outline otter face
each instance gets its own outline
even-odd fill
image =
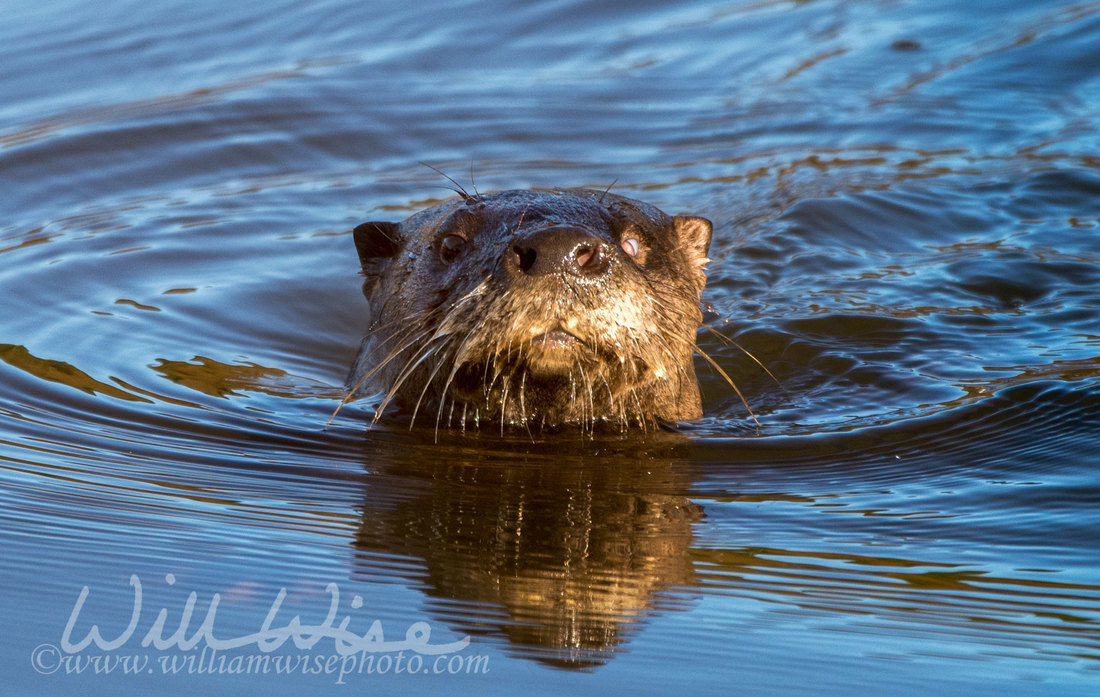
[[[347,382],[352,393],[384,393],[379,415],[391,401],[416,413],[433,410],[436,424],[466,426],[488,421],[527,427],[610,422],[625,426],[656,421],[694,419],[702,414],[692,358],[712,224],[703,217],[671,217],[641,201],[596,191],[516,191],[452,200],[421,212],[400,223],[372,222],[357,226],[353,235],[366,280],[363,290],[370,304],[371,325]]]

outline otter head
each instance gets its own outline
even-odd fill
[[[363,290],[370,304],[370,327],[347,382],[354,394],[384,393],[378,414],[392,401],[416,414],[428,412],[438,425],[466,426],[488,421],[529,427],[608,422],[622,425],[693,419],[702,415],[693,361],[711,225],[705,218],[667,215],[649,204],[604,192],[516,190],[449,201],[414,215],[401,223],[369,222],[355,228],[354,239],[366,280]]]

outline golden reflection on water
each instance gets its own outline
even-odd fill
[[[304,378],[291,375],[282,369],[270,368],[254,363],[228,364],[203,356],[196,356],[189,361],[161,359],[152,367],[155,372],[172,382],[213,397],[226,398],[250,392],[262,393],[276,397],[294,399],[308,395],[338,399],[343,391],[318,383],[310,383],[308,388],[303,387]]]
[[[11,366],[40,379],[69,386],[90,394],[100,394],[125,400],[151,403],[151,400],[130,393],[116,386],[97,380],[81,370],[65,362],[37,357],[30,353],[26,347],[8,344],[0,344],[0,359]]]
[[[662,591],[694,585],[690,554],[693,524],[701,520],[702,508],[681,494],[685,487],[684,472],[670,460],[608,459],[595,467],[570,465],[566,456],[557,462],[525,464],[485,464],[475,457],[425,463],[413,452],[382,465],[379,478],[367,489],[356,546],[359,551],[357,571],[368,578],[378,573],[378,555],[397,555],[422,561],[431,595],[477,605],[468,615],[455,618],[469,632],[502,634],[518,649],[548,663],[568,667],[586,667],[607,662],[650,612]]]
[[[270,368],[253,363],[229,364],[198,355],[190,361],[159,359],[151,368],[156,374],[176,384],[207,396],[224,399],[255,393],[289,399],[317,398],[337,401],[342,395],[341,389],[275,368]],[[111,377],[112,384],[95,378],[79,368],[67,362],[35,356],[24,345],[0,344],[0,360],[32,377],[73,388],[91,395],[101,395],[131,402],[154,403],[167,403],[185,407],[200,408],[198,404],[135,385],[116,377]]]

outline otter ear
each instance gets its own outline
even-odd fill
[[[673,221],[674,231],[680,247],[685,253],[692,268],[696,271],[701,282],[705,282],[703,268],[709,260],[707,254],[712,234],[712,224],[708,219],[695,216],[674,216]]]
[[[384,262],[396,255],[399,249],[400,244],[399,224],[390,222],[380,222],[376,221],[363,223],[353,229],[353,239],[361,264],[365,270],[377,268],[380,262]]]

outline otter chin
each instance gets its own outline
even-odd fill
[[[395,407],[413,419],[424,418],[438,427],[475,427],[486,423],[527,427],[552,427],[566,424],[631,426],[696,419],[702,412],[693,359],[712,224],[698,216],[671,216],[646,203],[610,193],[582,190],[517,190],[461,196],[420,212],[401,222],[366,222],[354,229],[353,238],[365,279],[363,290],[369,305],[368,330],[347,379],[348,397],[381,395],[375,418]]]

